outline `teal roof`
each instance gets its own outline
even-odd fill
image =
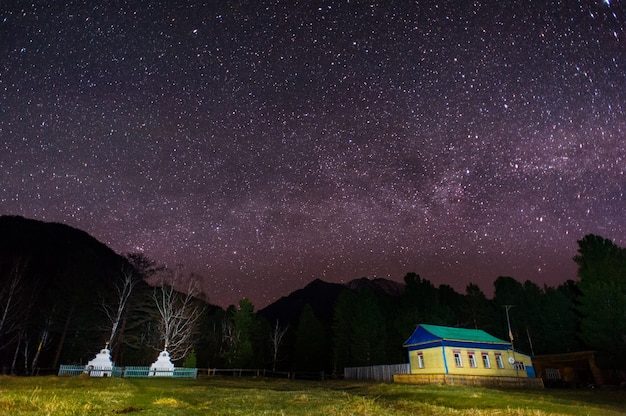
[[[432,334],[440,338],[448,340],[469,341],[503,343],[501,342],[507,343],[508,342],[495,337],[482,330],[475,329],[457,328],[424,324],[419,325]]]
[[[404,344],[405,348],[419,345],[423,346],[435,343],[438,345],[463,346],[472,346],[476,347],[501,345],[503,348],[511,344],[506,341],[495,337],[482,330],[449,327],[424,324],[420,324],[409,338]]]

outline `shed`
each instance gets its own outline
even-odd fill
[[[578,352],[538,356],[533,357],[537,374],[543,378],[547,387],[576,387],[594,385],[604,385],[604,379],[601,371],[597,366],[595,360],[596,351],[582,351]]]

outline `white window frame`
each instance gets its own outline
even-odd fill
[[[496,358],[497,368],[500,369],[504,369],[504,362],[501,354],[497,353],[495,354]]]
[[[454,351],[453,351],[456,367],[461,368],[463,367],[461,352],[456,350]]]
[[[491,364],[490,362],[489,355],[487,352],[483,352],[481,353],[481,357],[483,364],[484,368],[489,369],[491,368]]]
[[[471,352],[468,352],[468,357],[469,367],[472,368],[477,368],[477,363],[475,354],[473,351],[469,351]]]
[[[418,366],[421,369],[425,368],[424,357],[423,358],[423,353],[420,352],[417,354]]]

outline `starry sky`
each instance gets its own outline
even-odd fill
[[[401,281],[406,273],[415,272],[437,285],[448,284],[463,294],[467,283],[477,283],[490,297],[496,277],[503,275],[553,286],[576,277],[576,241],[591,232],[626,246],[626,4],[623,0],[513,1],[476,0],[158,1],[22,1],[0,2],[0,213],[68,224],[87,232],[120,253],[141,251],[154,260],[198,275],[212,303],[225,306],[247,296],[258,309],[318,278],[341,283],[360,277],[381,277]]]

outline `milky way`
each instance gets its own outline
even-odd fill
[[[363,276],[400,280],[411,271],[437,284],[449,284],[462,293],[469,282],[477,283],[489,294],[494,280],[501,274],[552,286],[575,277],[576,241],[591,232],[626,245],[626,5],[621,1],[274,1],[226,1],[2,2],[0,14],[0,213],[64,223],[84,230],[120,253],[141,251],[153,260],[203,275],[203,287],[214,304],[227,305],[248,296],[259,308],[316,278],[339,283]]]

